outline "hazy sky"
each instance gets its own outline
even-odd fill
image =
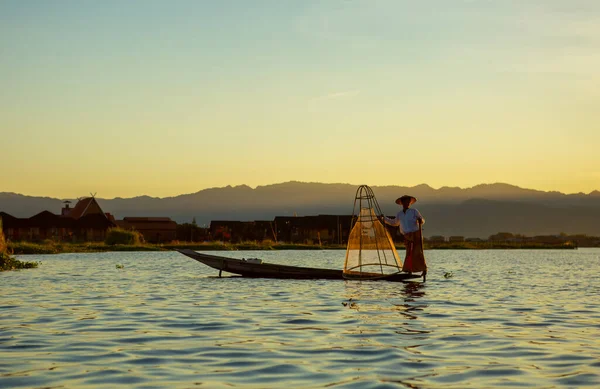
[[[555,0],[321,1],[147,1],[54,1],[0,0],[0,191],[71,198],[95,192],[102,198],[140,195],[169,196],[217,186],[246,184],[253,186],[293,180],[382,185],[472,186],[481,183],[504,182],[530,188],[570,192],[600,190],[600,1]]]

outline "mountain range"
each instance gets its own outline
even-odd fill
[[[600,192],[565,194],[554,191],[548,192],[522,188],[510,184],[497,183],[479,185],[469,188],[447,187],[436,189],[424,184],[411,187],[395,186],[372,186],[373,190],[384,213],[392,216],[400,209],[393,201],[405,193],[419,198],[414,206],[425,216],[424,236],[441,235],[456,235],[485,238],[492,234],[503,231],[528,235],[554,234],[558,233],[600,235]],[[284,183],[262,186],[254,188],[245,185],[205,189],[195,193],[163,198],[144,196],[129,198],[97,199],[105,212],[110,212],[118,218],[129,216],[167,216],[179,222],[191,222],[194,217],[199,225],[208,225],[211,220],[271,220],[276,216],[332,214],[346,215],[352,213],[357,185],[347,184],[308,183],[292,181]],[[44,210],[59,214],[64,199],[28,196],[14,193],[0,192],[0,210],[18,217],[29,217]]]

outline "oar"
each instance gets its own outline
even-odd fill
[[[418,223],[419,225],[419,229],[421,244],[421,249],[424,260],[426,264],[426,261],[424,255],[424,247],[423,240],[422,227],[422,223]],[[427,272],[426,268],[423,272],[423,280],[425,283],[426,279]]]

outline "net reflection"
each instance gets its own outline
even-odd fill
[[[374,335],[372,328],[393,328],[396,334],[409,337],[414,340],[415,338],[422,339],[432,331],[424,327],[423,322],[418,318],[429,307],[425,300],[427,285],[419,282],[399,283],[377,282],[347,282],[345,290],[345,300],[341,304],[346,308],[356,312],[359,316],[353,315],[354,319],[360,319],[360,325],[356,328],[349,330],[350,333],[370,334]]]

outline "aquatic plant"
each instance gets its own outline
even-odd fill
[[[0,271],[4,271],[20,269],[33,268],[39,267],[37,262],[30,262],[22,261],[18,260],[11,256],[8,250],[2,227],[2,220],[0,217]]]
[[[39,264],[37,262],[21,261],[11,256],[6,253],[0,253],[0,271],[5,271],[21,269],[37,268]]]
[[[120,264],[116,264],[116,269],[124,269],[124,265]]]

